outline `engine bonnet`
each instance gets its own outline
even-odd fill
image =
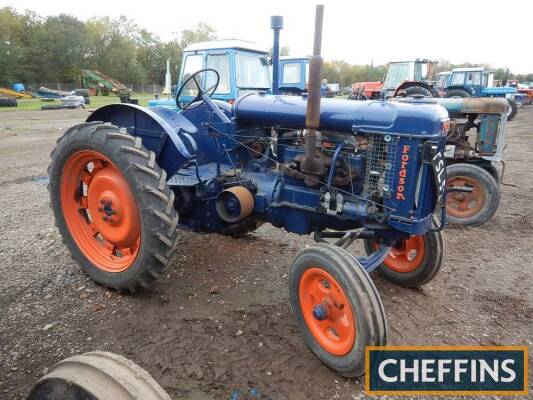
[[[443,129],[442,125],[444,120],[448,119],[448,112],[438,104],[406,104],[397,102],[379,101],[360,101],[329,99],[321,99],[320,124],[319,129],[350,133],[355,132],[377,132],[395,134],[407,134],[413,136],[433,137],[442,135]],[[295,129],[305,129],[306,108],[307,102],[306,96],[276,96],[264,94],[250,94],[237,100],[233,107],[233,112],[239,125],[270,126],[278,126]]]

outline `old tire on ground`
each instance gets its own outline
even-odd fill
[[[85,89],[79,88],[74,90],[74,95],[85,97],[89,97],[90,96],[90,92],[89,89]]]
[[[507,116],[507,121],[511,121],[516,115],[518,111],[518,107],[515,101],[511,99],[507,99],[508,102],[510,107],[510,111],[508,115]]]
[[[447,187],[457,186],[462,187],[469,187],[473,189],[472,193],[456,192],[450,192],[447,196],[447,220],[449,223],[462,225],[477,226],[487,222],[495,213],[499,207],[500,199],[500,194],[498,184],[490,172],[476,165],[463,163],[458,163],[447,166]]]
[[[41,106],[41,110],[58,110],[65,109],[69,108],[65,105],[61,104],[50,104],[48,105],[43,105]]]
[[[107,352],[95,351],[67,358],[52,366],[48,371],[33,387],[27,398],[29,400],[133,400],[139,399],[148,400],[171,400],[168,395],[146,371],[131,361],[121,356]]]
[[[0,107],[17,107],[18,105],[17,99],[15,98],[0,98]]]
[[[333,245],[320,243],[309,247],[300,252],[291,265],[289,286],[290,290],[290,302],[305,343],[319,359],[339,374],[346,377],[357,377],[364,373],[365,347],[369,345],[382,345],[386,344],[387,327],[385,311],[377,290],[369,276],[353,256],[343,249]]]
[[[442,231],[429,231],[422,235],[414,235],[404,241],[403,239],[399,245],[392,247],[388,257],[384,261],[378,268],[379,273],[386,279],[401,286],[410,287],[419,287],[431,281],[436,275],[440,269],[444,261],[445,251],[445,239]],[[366,252],[369,255],[376,251],[379,245],[372,239],[365,239],[364,243]]]
[[[464,90],[460,89],[451,89],[453,90],[446,91],[445,97],[448,98],[467,98],[471,97],[471,94]]]
[[[93,280],[102,285],[121,291],[136,292],[140,287],[147,288],[153,280],[160,276],[169,263],[175,248],[178,217],[173,205],[174,195],[166,184],[166,172],[160,169],[155,160],[155,154],[144,147],[140,137],[134,137],[115,126],[96,121],[73,126],[58,140],[57,145],[51,155],[52,161],[48,169],[50,179],[49,188],[56,224],[73,257]]]
[[[431,92],[427,88],[420,86],[413,86],[406,88],[404,92],[406,97],[412,96],[415,95],[421,95],[427,97],[433,97]]]

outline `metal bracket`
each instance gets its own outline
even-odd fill
[[[357,257],[357,260],[361,265],[366,272],[369,273],[376,269],[380,265],[381,265],[389,254],[391,247],[383,246],[369,256],[363,256]]]

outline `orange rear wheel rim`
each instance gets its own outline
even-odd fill
[[[457,176],[448,179],[447,186],[467,187],[472,188],[472,192],[452,192],[447,195],[446,208],[446,212],[452,216],[459,218],[468,218],[473,216],[479,212],[483,207],[486,201],[486,197],[484,189],[478,180],[464,176]]]
[[[72,154],[64,165],[61,178],[60,189],[61,207],[66,224],[74,242],[89,261],[98,268],[107,272],[122,272],[129,268],[134,262],[139,250],[141,235],[140,218],[139,211],[132,192],[126,180],[118,168],[112,163],[110,159],[98,152],[90,150],[84,150]]]
[[[300,305],[306,325],[314,338],[323,349],[332,354],[339,356],[347,355],[354,346],[356,334],[356,326],[355,319],[351,304],[339,283],[327,272],[322,269],[314,267],[306,270],[302,276],[299,285],[299,295]],[[318,309],[324,312],[323,319],[318,319],[315,313]]]
[[[392,247],[390,253],[384,261],[385,266],[396,272],[403,273],[411,272],[420,266],[424,257],[425,251],[425,245],[423,235],[415,235],[403,240],[396,246]],[[377,249],[378,245],[376,244],[373,246]]]

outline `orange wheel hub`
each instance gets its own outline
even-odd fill
[[[327,272],[319,268],[310,268],[302,275],[299,286],[299,296],[301,309],[307,326],[314,338],[322,348],[332,354],[339,356],[345,355],[350,352],[355,343],[356,331],[355,317],[347,297],[339,283]]]
[[[62,211],[69,231],[74,241],[87,259],[97,267],[107,272],[122,272],[132,265],[138,253],[141,237],[140,216],[135,200],[128,184],[121,172],[107,157],[95,151],[84,150],[74,153],[65,163],[62,173],[60,190]]]
[[[446,213],[458,218],[466,218],[471,217],[479,212],[484,206],[486,199],[485,192],[478,181],[469,177],[461,176],[449,178],[447,186],[467,187],[472,188],[472,192],[452,192],[447,195]]]
[[[425,252],[425,246],[423,236],[419,235],[412,236],[408,239],[402,240],[400,244],[391,248],[390,253],[384,261],[385,266],[396,272],[403,273],[407,273],[412,271],[419,267],[423,259]],[[374,248],[378,248],[377,243]]]

